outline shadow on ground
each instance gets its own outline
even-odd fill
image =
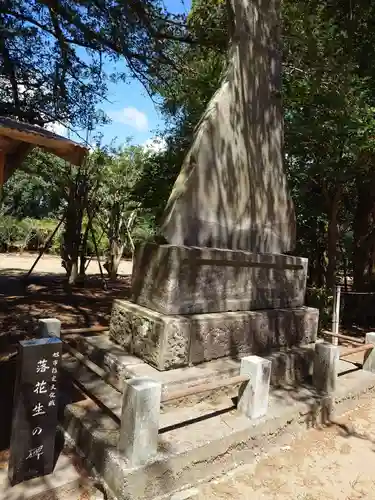
[[[129,295],[130,281],[130,276],[122,276],[115,282],[108,282],[106,291],[103,287],[101,277],[97,275],[88,276],[83,287],[69,287],[64,275],[33,275],[28,281],[24,281],[24,271],[14,269],[0,270],[0,353],[10,345],[27,336],[32,336],[35,331],[37,320],[43,317],[56,317],[61,320],[63,328],[72,327],[88,327],[96,325],[108,325],[112,305],[114,298],[121,297],[125,298]]]

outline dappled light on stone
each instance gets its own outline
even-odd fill
[[[212,99],[198,125],[193,143],[187,155],[166,207],[162,230],[169,243],[179,245],[241,249],[255,252],[282,253],[293,250],[295,243],[295,220],[293,204],[288,192],[286,178],[283,170],[281,86],[281,62],[279,20],[280,2],[272,0],[252,1],[248,0],[232,1],[234,16],[234,28],[227,72],[221,86]]]

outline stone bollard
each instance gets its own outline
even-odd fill
[[[251,419],[259,418],[266,415],[268,408],[271,369],[272,361],[256,356],[250,356],[241,359],[240,375],[249,375],[250,380],[244,383],[239,392],[238,407],[239,411]]]
[[[126,381],[124,390],[121,421],[120,436],[118,447],[119,449],[129,461],[132,466],[135,466],[145,462],[157,452],[158,441],[159,419],[161,399],[161,391],[162,387],[160,383],[145,377],[140,378],[134,378]]]
[[[375,348],[365,351],[365,353],[363,365],[363,370],[368,371],[375,373]],[[373,344],[374,346],[375,347],[375,332],[369,332],[366,334],[366,338],[365,343],[368,344]]]
[[[327,394],[331,393],[335,390],[336,386],[338,371],[339,351],[339,347],[330,343],[324,342],[315,344],[314,364],[313,371],[313,383],[315,388],[318,392],[327,393]]]
[[[61,334],[61,321],[55,318],[48,318],[44,319],[40,319],[38,322],[38,331],[41,338],[50,337],[52,337],[51,336],[60,338]]]

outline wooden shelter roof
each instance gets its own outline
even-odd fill
[[[20,165],[28,153],[35,147],[39,147],[75,165],[80,166],[88,152],[88,148],[40,127],[4,117],[0,117],[0,187]]]

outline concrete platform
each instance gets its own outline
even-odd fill
[[[307,259],[303,258],[279,254],[265,254],[234,250],[167,245],[143,244],[136,249],[133,268],[131,301],[165,315],[180,315],[249,310],[283,308],[294,308],[303,306],[304,302],[307,272]]]
[[[272,390],[268,416],[252,422],[233,410],[233,402],[223,394],[220,398],[220,404],[216,401],[216,412],[212,402],[203,402],[198,405],[165,412],[161,422],[158,453],[155,459],[140,467],[130,467],[117,450],[120,423],[91,400],[84,400],[66,407],[65,425],[68,432],[104,480],[110,491],[120,500],[146,500],[172,493],[182,488],[194,486],[199,481],[206,480],[240,465],[253,461],[255,457],[281,442],[287,434],[295,434],[322,420],[328,421],[333,407],[336,415],[356,406],[361,398],[372,397],[375,387],[375,375],[364,371],[348,372],[349,363],[340,362],[340,371],[345,374],[339,378],[338,388],[331,400],[322,399],[308,386],[288,386]],[[188,421],[176,423],[173,419],[178,413]]]
[[[275,309],[204,314],[199,314],[188,316],[167,316],[125,300],[114,300],[110,326],[110,334],[112,339],[128,351],[160,370],[167,370],[229,356],[235,358],[252,354],[262,355],[275,348],[296,346],[316,342],[319,313],[317,309],[302,307],[291,309]]]

